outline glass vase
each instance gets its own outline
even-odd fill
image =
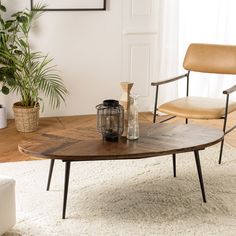
[[[138,95],[130,95],[130,104],[128,118],[128,124],[127,135],[127,139],[131,140],[135,140],[139,138],[139,130],[138,113],[138,107],[137,103]]]

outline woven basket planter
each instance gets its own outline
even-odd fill
[[[14,112],[16,129],[20,132],[32,132],[36,130],[37,130],[39,123],[39,109],[40,109],[39,105],[38,105],[34,107],[27,107],[21,106],[21,104],[22,103],[18,102],[13,105],[13,110]]]

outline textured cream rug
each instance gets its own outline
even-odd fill
[[[17,217],[17,224],[7,235],[67,235],[176,235],[236,235],[236,150],[228,145],[225,148],[222,166],[217,164],[219,149],[218,145],[200,152],[201,161],[207,199],[207,203],[203,203],[193,153],[177,155],[177,178],[172,178],[172,156],[166,156],[141,160],[125,161],[108,161],[76,163],[72,163],[66,220],[61,220],[64,175],[64,166],[60,160],[55,163],[50,193],[45,191],[49,164],[49,160],[0,164],[0,174],[8,175],[16,179]]]

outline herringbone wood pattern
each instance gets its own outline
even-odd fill
[[[26,156],[18,152],[18,143],[25,137],[29,138],[33,136],[38,133],[43,133],[55,130],[56,129],[58,130],[67,128],[80,127],[84,127],[93,125],[96,126],[96,115],[85,115],[83,116],[55,117],[56,118],[40,118],[40,125],[39,129],[35,132],[31,133],[20,133],[16,131],[15,127],[14,120],[8,120],[8,127],[4,129],[0,129],[0,147],[1,153],[0,158],[0,162],[10,162],[27,160],[31,160],[36,158]],[[190,123],[198,123],[222,129],[223,125],[223,120],[217,120],[199,121],[191,120]],[[146,112],[144,113],[140,113],[139,116],[140,122],[152,122],[152,112]],[[226,141],[231,145],[236,147],[236,130],[229,133],[226,137]],[[236,113],[231,113],[228,120],[229,127],[236,123]],[[176,118],[167,122],[182,123],[186,121],[183,119]],[[157,122],[161,121],[164,117],[157,117]]]

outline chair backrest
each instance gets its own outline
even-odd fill
[[[183,67],[187,70],[192,71],[209,73],[228,74],[236,74],[236,46],[232,45],[227,45],[205,44],[190,44],[186,53],[185,58],[183,63]]]

